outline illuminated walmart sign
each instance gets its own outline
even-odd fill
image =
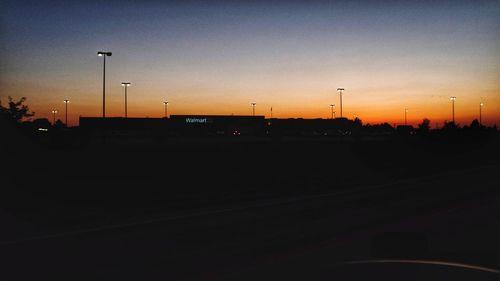
[[[198,123],[200,124],[211,123],[211,120],[207,118],[185,118],[185,122],[188,123]]]

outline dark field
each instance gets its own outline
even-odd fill
[[[499,222],[500,184],[498,176],[500,153],[498,138],[469,141],[432,141],[427,139],[390,137],[383,139],[330,139],[300,138],[292,139],[240,138],[167,140],[148,144],[98,144],[74,148],[49,148],[20,140],[4,153],[1,216],[5,222],[0,247],[1,257],[11,270],[4,271],[13,281],[28,276],[65,276],[79,272],[68,279],[136,279],[161,277],[176,280],[202,280],[273,279],[270,274],[290,274],[302,280],[312,272],[319,272],[338,262],[382,257],[439,259],[496,268],[500,268]]]

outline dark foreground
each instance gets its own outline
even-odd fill
[[[470,143],[391,139],[381,140],[292,140],[240,139],[236,141],[211,142],[195,141],[157,143],[153,145],[96,145],[78,148],[50,149],[21,142],[7,152],[2,187],[0,254],[2,280],[62,278],[70,280],[151,279],[186,280],[326,280],[335,275],[335,265],[347,261],[391,259],[434,260],[475,265],[496,269],[500,268],[500,192],[499,169],[500,150],[498,138]],[[487,280],[497,280],[499,275],[490,272],[482,275]],[[459,276],[468,279],[471,270],[460,272]],[[386,273],[395,275],[398,271],[387,266]],[[400,279],[418,278],[402,275]],[[426,276],[417,279],[431,279]]]

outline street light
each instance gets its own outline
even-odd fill
[[[68,106],[69,100],[67,99],[64,100],[65,106],[65,123],[67,127],[68,125],[68,118],[67,120]]]
[[[343,117],[343,113],[342,109],[343,111],[342,102],[342,93],[343,93],[345,89],[343,88],[337,88],[338,93],[339,91],[340,97],[340,108],[341,118]]]
[[[127,88],[132,84],[129,82],[122,82],[121,84],[125,89],[125,117],[126,119],[128,115],[127,114]]]
[[[455,123],[455,116],[454,107],[454,103],[456,99],[455,95],[454,97],[453,95],[452,97],[450,97],[451,102],[452,100],[452,122]]]
[[[408,110],[409,109],[405,108],[405,127],[407,124],[407,114]]]
[[[484,104],[482,102],[480,103],[479,112],[479,122],[482,127],[482,108]]]
[[[168,101],[164,101],[163,104],[164,104],[165,118],[168,118],[168,103],[169,103]]]
[[[55,126],[55,122],[56,118],[55,120],[56,117],[55,117],[58,112],[57,110],[52,110],[53,118],[53,126]]]
[[[255,116],[255,109],[256,103],[251,103],[251,104],[253,108],[253,116]]]
[[[334,107],[335,109],[335,104],[332,104],[330,105],[331,109],[331,119],[334,119],[334,113],[335,115]]]
[[[106,58],[107,56],[111,56],[113,54],[110,52],[104,52],[100,51],[96,53],[98,54],[96,55],[101,56],[104,58],[103,69],[103,109],[102,118],[105,118],[105,82]]]

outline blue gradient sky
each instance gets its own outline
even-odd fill
[[[113,56],[107,60],[107,116],[123,116],[123,90],[119,82],[129,81],[133,84],[129,91],[129,116],[160,117],[163,113],[163,100],[168,99],[170,114],[251,114],[250,102],[257,102],[257,114],[268,115],[272,105],[274,117],[326,118],[330,116],[330,103],[339,104],[336,87],[345,87],[344,116],[351,118],[355,115],[370,123],[384,122],[402,123],[405,107],[409,109],[409,121],[415,124],[425,117],[440,123],[451,118],[451,95],[456,96],[456,116],[459,123],[465,124],[477,117],[480,101],[485,103],[483,110],[485,123],[500,123],[500,1],[454,1],[446,2],[422,1],[407,3],[395,1],[290,1],[212,1],[206,2],[116,1],[5,1],[1,5],[0,95],[4,103],[7,95],[28,97],[28,105],[37,113],[36,117],[48,117],[52,108],[63,109],[62,99],[70,98],[70,124],[77,124],[79,116],[100,116],[102,108],[102,59],[96,56],[97,51],[113,51]]]

